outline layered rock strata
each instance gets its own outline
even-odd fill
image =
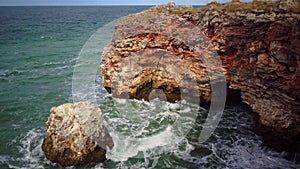
[[[50,161],[59,163],[60,165],[65,166],[77,165],[86,164],[92,162],[101,162],[106,160],[106,148],[113,148],[113,142],[107,130],[104,126],[103,123],[101,110],[97,107],[88,102],[79,102],[74,104],[68,103],[64,104],[57,107],[52,107],[50,111],[50,115],[47,122],[47,132],[44,140],[42,145],[42,149],[47,157]]]
[[[177,6],[173,3],[155,7],[137,14],[133,14],[121,19],[116,23],[114,36],[111,42],[105,49],[102,55],[101,71],[103,86],[116,97],[134,98],[148,100],[150,92],[155,89],[159,89],[163,91],[169,101],[180,100],[184,95],[186,100],[193,100],[198,97],[211,101],[212,90],[212,86],[224,81],[220,72],[226,77],[226,82],[229,88],[240,90],[242,99],[258,114],[260,124],[271,127],[280,132],[298,136],[300,132],[300,93],[299,89],[300,83],[300,11],[299,2],[295,0],[287,0],[287,1],[243,3],[239,2],[222,4],[212,3],[202,8],[194,8],[190,6]],[[227,92],[216,90],[219,95]],[[217,60],[221,60],[221,66]]]

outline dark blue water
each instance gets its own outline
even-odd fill
[[[41,145],[45,132],[45,127],[50,108],[68,102],[72,102],[72,81],[73,71],[79,53],[86,42],[95,31],[112,21],[126,15],[144,10],[149,7],[0,7],[0,130],[1,134],[0,141],[0,168],[59,168],[58,164],[53,164],[46,159],[41,149]],[[160,144],[151,147],[145,143],[138,148],[129,148],[124,152],[118,152],[125,143],[132,143],[127,140],[116,144],[119,149],[110,151],[108,155],[109,160],[102,164],[89,164],[78,168],[298,168],[294,163],[285,159],[286,154],[277,152],[269,148],[261,146],[261,139],[254,131],[253,115],[242,106],[227,107],[223,115],[222,120],[216,131],[206,143],[198,143],[198,139],[205,116],[205,110],[192,110],[199,115],[190,133],[179,143],[175,145],[165,145],[157,140],[152,141]],[[146,120],[151,124],[148,128],[139,128],[145,132],[153,131],[161,133],[160,126],[155,123],[156,120],[169,120],[177,112],[175,103],[132,101],[120,100],[111,98],[102,87],[99,77],[96,85],[100,88],[97,95],[106,121],[113,126],[110,130],[118,130],[121,125],[127,127],[137,126]],[[140,121],[123,120],[132,118],[139,119],[133,115],[139,114],[140,116],[150,114],[156,112],[155,118],[144,118]],[[139,134],[132,131],[128,136],[133,137]],[[162,112],[168,112],[168,114],[159,114]]]

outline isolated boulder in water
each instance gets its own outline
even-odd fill
[[[52,107],[50,111],[50,115],[47,122],[47,132],[44,140],[42,145],[42,149],[47,157],[50,161],[59,163],[63,166],[79,165],[88,163],[93,162],[102,162],[107,159],[105,156],[107,147],[111,148],[113,147],[113,143],[112,139],[107,130],[103,125],[102,114],[101,110],[96,106],[88,102],[79,102],[74,104],[68,103],[64,104],[57,107]]]

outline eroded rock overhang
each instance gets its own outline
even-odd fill
[[[176,6],[172,4],[155,7],[137,14],[133,14],[123,18],[116,23],[114,35],[112,41],[105,49],[102,56],[101,70],[103,86],[116,97],[144,99],[148,100],[153,90],[162,90],[168,101],[183,99],[194,101],[200,97],[211,102],[212,86],[225,81],[219,73],[222,72],[230,88],[241,90],[241,98],[259,115],[259,122],[264,125],[273,127],[278,131],[300,133],[300,93],[298,89],[300,82],[300,69],[299,65],[300,51],[300,13],[295,7],[298,1],[291,1],[294,6],[290,6],[282,1],[278,2],[252,2],[262,6],[248,8],[247,3],[243,4],[233,3],[230,10],[227,5],[210,4],[200,9],[184,6]],[[245,6],[241,9],[234,9],[234,5]],[[226,91],[217,91],[217,95],[226,94]]]

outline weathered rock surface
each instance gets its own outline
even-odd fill
[[[59,163],[63,166],[79,165],[88,163],[93,162],[101,162],[106,160],[106,147],[113,148],[113,142],[107,130],[104,126],[103,123],[101,110],[97,107],[88,102],[79,102],[74,104],[68,103],[64,104],[57,107],[52,107],[50,111],[50,115],[47,122],[47,132],[44,140],[42,145],[42,149],[47,157],[50,161]]]
[[[226,78],[229,88],[240,90],[242,99],[258,114],[258,120],[261,125],[271,127],[267,134],[273,143],[279,140],[294,153],[300,152],[299,142],[300,130],[300,47],[300,3],[296,0],[283,0],[275,2],[232,3],[224,4],[212,3],[203,8],[193,8],[189,6],[176,6],[172,4],[155,7],[137,14],[133,14],[119,20],[115,27],[115,33],[111,42],[105,49],[102,55],[101,73],[103,86],[116,97],[144,99],[148,101],[151,90],[158,90],[163,91],[168,101],[180,100],[184,95],[186,100],[193,101],[199,96],[207,101],[216,101],[211,99],[212,90],[211,86],[219,83],[223,79],[218,72],[222,71]],[[272,137],[269,131],[278,132],[277,137]],[[221,59],[223,65],[219,66],[217,58]],[[216,92],[222,95],[222,90]]]
[[[218,59],[206,61],[210,58],[220,58],[229,87],[240,90],[243,101],[252,107],[254,111],[258,113],[260,124],[273,127],[276,131],[292,133],[298,135],[300,131],[300,66],[300,47],[300,15],[299,8],[300,3],[296,0],[287,0],[289,1],[241,3],[237,2],[226,4],[212,3],[203,8],[193,8],[189,6],[176,6],[172,3],[155,7],[137,14],[130,15],[118,21],[115,27],[115,33],[111,43],[105,49],[102,56],[101,70],[103,86],[116,97],[122,97],[142,99],[148,100],[150,90],[159,89],[165,92],[167,100],[172,101],[180,99],[186,88],[192,88],[195,92],[188,92],[188,94],[210,100],[211,96],[211,84],[218,83],[219,77],[213,73],[221,70],[220,66],[214,63]],[[197,82],[190,85],[184,82],[186,78]],[[206,34],[205,38],[201,33]]]

